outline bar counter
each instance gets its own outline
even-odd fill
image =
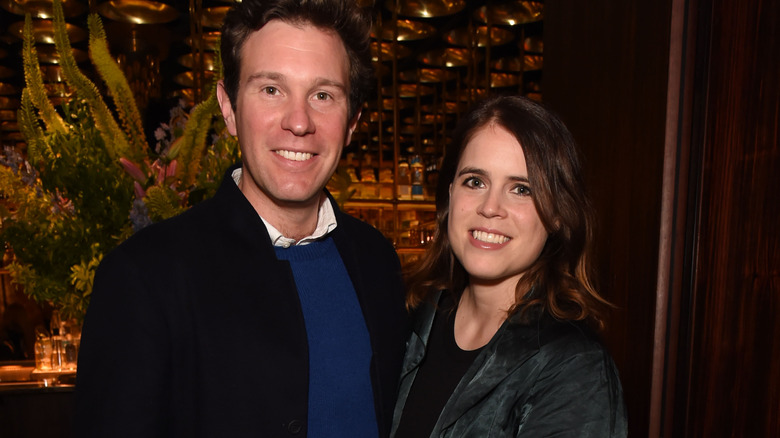
[[[12,438],[63,438],[72,436],[72,419],[75,373],[62,373],[56,377],[53,373],[43,376],[33,374],[34,363],[22,362],[7,363],[3,361],[0,365],[0,436]]]

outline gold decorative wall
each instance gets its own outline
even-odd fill
[[[543,2],[537,1],[500,0],[357,0],[373,15],[372,54],[376,71],[376,94],[367,104],[352,144],[346,150],[337,177],[330,189],[348,199],[347,210],[373,223],[400,247],[418,248],[427,241],[433,206],[433,194],[439,162],[450,131],[472,102],[491,93],[520,93],[536,99],[542,98],[543,34]],[[128,79],[150,132],[168,119],[168,112],[181,98],[190,105],[202,100],[215,74],[215,52],[222,20],[231,2],[214,0],[175,0],[160,2],[145,0],[62,0],[75,59],[89,77],[91,67],[88,57],[86,19],[90,12],[101,15],[111,50]],[[16,114],[24,81],[20,57],[24,13],[32,14],[37,52],[51,97],[68,100],[70,93],[59,72],[58,57],[52,41],[52,0],[0,0],[0,142],[24,150],[24,140],[18,130]],[[404,182],[408,173],[411,185],[415,176],[422,187],[408,187]]]

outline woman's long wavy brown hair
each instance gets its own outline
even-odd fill
[[[468,274],[452,252],[448,235],[449,186],[453,181],[462,152],[477,131],[489,124],[499,125],[514,135],[524,152],[536,210],[549,235],[540,256],[524,274],[516,287],[515,304],[509,311],[510,315],[517,314],[528,322],[532,315],[546,313],[559,320],[585,321],[598,329],[604,329],[604,311],[610,304],[598,294],[594,282],[593,252],[594,236],[594,211],[585,190],[576,142],[567,128],[557,116],[542,105],[521,96],[499,96],[490,98],[480,103],[460,122],[453,135],[453,140],[445,152],[437,190],[437,229],[430,247],[419,261],[406,269],[405,276],[408,288],[407,307],[414,308],[430,298],[437,291],[446,289],[455,295],[456,302],[468,283]]]

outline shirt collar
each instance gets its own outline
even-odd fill
[[[261,216],[260,217],[266,228],[274,246],[286,248],[295,245],[304,245],[323,238],[335,229],[337,225],[334,209],[327,197],[323,197],[318,210],[317,226],[312,234],[296,242],[294,239],[286,237],[278,230]],[[235,183],[238,185],[242,176],[242,168],[239,167],[232,172],[231,176]]]

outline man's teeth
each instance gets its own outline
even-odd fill
[[[502,244],[510,240],[509,237],[498,234],[490,233],[478,230],[474,230],[472,233],[473,237],[477,240],[489,243],[493,243]]]
[[[298,161],[304,161],[310,159],[313,155],[310,153],[296,152],[284,150],[279,150],[275,152],[285,158],[289,160]]]

